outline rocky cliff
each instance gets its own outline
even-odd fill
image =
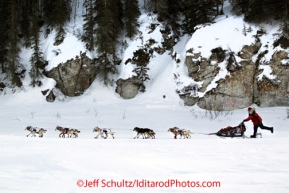
[[[226,67],[229,73],[225,78],[217,81],[217,87],[210,90],[202,97],[191,96],[190,92],[186,94],[181,93],[180,96],[184,101],[186,105],[193,105],[197,104],[201,108],[220,111],[237,109],[246,107],[254,103],[262,107],[283,106],[289,106],[289,87],[288,64],[284,64],[283,60],[288,58],[288,52],[284,51],[278,51],[273,54],[270,61],[263,61],[264,55],[268,54],[268,50],[262,51],[258,51],[262,45],[257,35],[256,40],[252,45],[246,45],[236,54],[229,51],[225,51],[220,48],[212,49],[212,55],[208,58],[202,57],[200,53],[192,53],[187,55],[185,63],[187,67],[189,76],[197,82],[202,82],[202,85],[198,91],[202,92],[206,91],[208,84],[214,79],[218,73],[219,69],[217,64],[226,60]],[[269,66],[272,70],[272,75],[276,75],[274,79],[270,79],[264,75],[260,80],[259,75],[263,72],[259,67],[262,62],[263,66]]]
[[[257,33],[254,37],[256,41],[249,45],[244,45],[240,51],[234,52],[229,49],[225,50],[221,47],[212,48],[210,56],[204,56],[199,52],[194,52],[194,48],[189,49],[186,54],[184,64],[187,68],[188,75],[194,82],[202,84],[199,86],[190,85],[182,89],[189,92],[177,92],[186,105],[191,106],[197,104],[199,107],[210,110],[224,111],[247,107],[253,103],[257,104],[261,107],[284,106],[289,106],[289,78],[288,51],[280,49],[271,56],[269,62],[263,58],[269,54],[266,44],[265,47],[260,40],[261,33]],[[123,99],[131,99],[137,96],[138,92],[145,92],[144,82],[150,80],[146,73],[148,64],[155,53],[161,55],[167,50],[171,51],[170,53],[174,62],[179,63],[176,59],[176,52],[172,51],[177,39],[162,33],[163,40],[161,47],[153,45],[156,43],[152,38],[142,49],[137,50],[133,53],[133,57],[128,59],[125,64],[130,63],[136,65],[137,76],[133,76],[126,79],[120,79],[116,81],[115,90]],[[89,87],[94,80],[97,73],[92,59],[88,58],[84,53],[80,56],[72,59],[45,73],[49,77],[54,79],[57,83],[56,87],[66,96],[79,96]],[[224,78],[216,79],[222,70],[218,64],[225,63],[225,69],[228,73]],[[270,78],[265,76],[261,76],[264,67],[269,67],[274,78]],[[216,87],[210,89],[209,85],[215,81]],[[54,96],[49,98],[49,102],[54,100]],[[195,94],[197,93],[204,93],[203,95]]]

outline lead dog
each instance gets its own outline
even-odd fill
[[[40,135],[39,136],[39,137],[43,137],[43,134],[46,133],[47,130],[46,130],[42,128],[38,129],[40,128],[36,127],[28,126],[24,129],[27,130],[30,132],[27,136],[27,138],[30,134],[32,138],[33,137],[36,137],[36,134]]]

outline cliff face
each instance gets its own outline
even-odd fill
[[[224,78],[217,81],[217,87],[210,90],[202,97],[191,96],[188,94],[179,96],[184,100],[186,105],[193,105],[197,104],[199,107],[210,110],[220,110],[220,111],[237,109],[246,107],[254,103],[262,107],[283,106],[289,106],[289,98],[288,94],[289,90],[289,86],[288,65],[282,63],[282,60],[288,59],[288,52],[284,51],[278,51],[273,54],[270,61],[262,61],[262,65],[270,67],[272,70],[272,75],[276,75],[274,79],[270,79],[264,75],[260,80],[259,76],[263,70],[259,68],[262,58],[268,53],[268,49],[258,54],[258,52],[262,44],[257,36],[256,41],[253,45],[247,45],[243,46],[242,50],[236,54],[229,52],[224,60],[227,60],[226,67],[230,75],[228,75]],[[213,52],[209,59],[203,57],[199,54],[193,53],[186,57],[186,64],[189,76],[192,77],[195,82],[202,81],[202,85],[199,91],[204,92],[207,88],[208,84],[215,78],[219,71],[217,64],[224,61],[216,59]],[[238,56],[240,61],[235,60]],[[252,60],[254,56],[256,59]]]
[[[262,80],[256,82],[256,84],[254,88],[254,101],[252,101],[262,107],[285,106],[289,106],[289,65],[287,64],[283,64],[282,61],[286,59],[288,59],[288,55],[289,53],[285,51],[278,51],[273,54],[269,64],[272,69],[272,73],[277,77],[273,80],[269,79],[265,77],[264,76]]]

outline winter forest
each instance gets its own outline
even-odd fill
[[[4,83],[11,87],[21,87],[22,83],[23,74],[28,70],[31,78],[31,87],[41,86],[41,79],[43,76],[43,70],[47,62],[43,58],[43,53],[40,48],[39,41],[40,34],[44,34],[46,38],[52,30],[56,30],[56,35],[54,41],[54,45],[60,45],[63,41],[65,37],[65,25],[75,17],[77,7],[83,6],[85,10],[83,29],[83,33],[79,35],[80,40],[84,42],[88,51],[95,52],[94,63],[98,73],[97,77],[101,79],[105,85],[110,84],[109,74],[118,74],[116,66],[121,62],[121,53],[118,48],[126,45],[125,38],[133,38],[139,34],[138,28],[140,24],[137,19],[140,15],[139,0],[84,0],[82,6],[78,0],[11,0],[11,1],[0,1],[0,39],[1,43],[0,48],[0,73]],[[224,0],[141,0],[143,4],[143,9],[149,13],[157,15],[157,20],[162,23],[166,30],[178,37],[188,34],[193,34],[199,24],[205,24],[214,22],[215,17],[223,14],[223,8]],[[285,38],[289,38],[289,1],[285,0],[230,0],[235,15],[244,15],[244,21],[251,23],[255,23],[280,21],[279,36]],[[24,47],[33,49],[33,53],[30,57],[31,69],[25,69],[21,64],[19,57],[19,52]]]

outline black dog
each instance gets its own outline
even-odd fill
[[[143,140],[145,137],[146,139],[151,138],[153,138],[154,140],[155,136],[155,132],[153,130],[146,128],[142,128],[136,127],[132,130],[137,132],[137,134],[134,138],[134,139],[139,137],[139,135],[142,135],[143,136]]]

